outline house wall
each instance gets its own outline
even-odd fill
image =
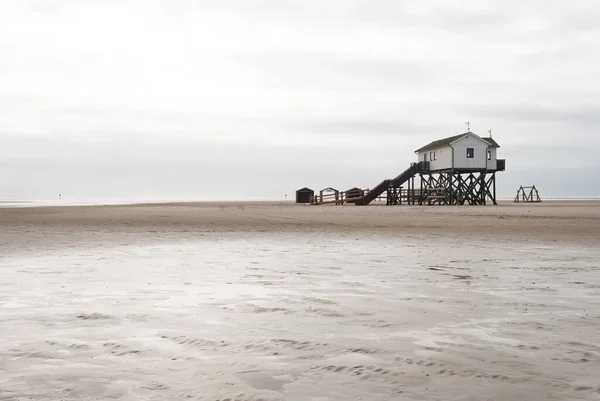
[[[425,160],[430,162],[430,170],[439,170],[452,168],[452,149],[449,145],[444,147],[429,150],[426,152],[420,152],[418,155],[418,161],[423,161]],[[435,151],[435,160],[432,160],[431,157]],[[425,154],[427,154],[427,159],[425,159]]]
[[[469,135],[451,144],[454,149],[454,168],[479,169],[486,169],[488,164],[487,155],[488,143],[472,135]],[[467,158],[467,148],[474,148],[474,158]],[[495,163],[495,149],[491,148],[489,149],[494,151],[492,157]]]
[[[487,160],[487,168],[491,170],[496,170],[497,166],[496,156],[497,152],[497,148],[490,148],[489,151],[491,151],[491,160]]]

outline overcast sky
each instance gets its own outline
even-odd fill
[[[600,3],[596,0],[464,0],[452,2],[439,0],[231,0],[207,1],[1,0],[0,5],[0,199],[54,199],[60,191],[67,198],[191,198],[214,199],[282,198],[300,187],[372,187],[385,178],[394,177],[415,160],[414,150],[433,140],[463,132],[468,120],[474,133],[484,136],[489,128],[501,146],[498,157],[507,159],[507,171],[498,175],[499,194],[511,196],[521,184],[537,184],[543,196],[600,196]]]

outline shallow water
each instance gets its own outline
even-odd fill
[[[600,399],[600,335],[600,250],[593,248],[496,239],[482,240],[465,236],[280,234],[216,234],[177,243],[150,243],[116,247],[107,245],[78,251],[47,248],[0,256],[0,400],[44,399],[53,400],[86,399],[154,400],[185,399],[210,400],[409,400]]]

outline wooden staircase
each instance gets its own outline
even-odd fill
[[[428,169],[428,162],[421,162],[417,163],[412,163],[410,167],[393,179],[388,179],[384,180],[360,199],[356,201],[355,205],[367,205],[375,199],[380,196],[390,188],[397,188],[401,186],[417,174]]]

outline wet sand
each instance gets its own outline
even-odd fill
[[[529,205],[504,204],[484,207],[317,207],[279,203],[223,203],[0,209],[0,400],[232,400],[243,401],[274,400],[600,400],[600,246],[600,202],[556,202]]]

